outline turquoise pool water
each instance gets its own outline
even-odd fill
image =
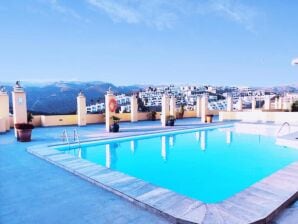
[[[173,190],[178,193],[209,203],[219,202],[228,198],[241,191],[265,177],[273,173],[291,163],[298,160],[298,150],[275,145],[275,138],[262,136],[236,133],[232,128],[224,128],[195,131],[175,134],[167,134],[150,137],[143,137],[124,139],[117,141],[107,141],[103,143],[97,142],[85,145],[83,143],[81,149],[76,149],[68,150],[68,147],[59,149],[93,162],[138,178],[156,185]]]

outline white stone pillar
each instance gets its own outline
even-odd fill
[[[176,98],[173,96],[171,96],[170,101],[170,115],[174,116],[176,119]]]
[[[233,110],[233,98],[231,96],[227,96],[227,112],[232,112]]]
[[[0,133],[3,133],[7,131],[6,128],[6,120],[4,118],[0,117]]]
[[[136,95],[132,95],[131,98],[131,122],[137,122],[138,120],[138,108],[137,97]]]
[[[264,107],[265,110],[270,110],[271,108],[270,96],[265,96],[265,100]]]
[[[282,109],[283,100],[284,99],[280,96],[278,100],[278,109]]]
[[[77,97],[77,118],[78,126],[85,126],[87,122],[87,115],[86,102],[86,98],[82,92],[80,90],[80,92]]]
[[[238,111],[242,111],[243,107],[242,97],[239,97],[237,104],[237,109]]]
[[[1,88],[0,91],[0,116],[3,120],[4,124],[3,125],[3,132],[8,131],[10,129],[9,112],[9,97],[7,93],[4,88]],[[0,131],[1,133],[1,129]]]
[[[112,125],[112,121],[111,117],[115,114],[115,111],[117,107],[117,102],[115,106],[116,98],[110,88],[107,92],[107,94],[105,96],[105,117],[106,131],[109,132],[110,130],[110,125]]]
[[[256,109],[256,100],[254,96],[251,101],[251,106],[252,104],[251,109],[253,111],[257,110]]]
[[[166,120],[168,115],[169,117],[169,97],[167,95],[163,95],[162,100],[162,110],[161,119],[162,127],[165,127],[166,125]]]
[[[27,109],[26,98],[26,94],[23,88],[21,87],[19,82],[18,81],[14,87],[12,94],[13,112],[13,118],[14,124],[21,123],[26,123],[28,122],[27,117]],[[17,132],[15,128],[15,135],[17,138]]]
[[[278,102],[278,98],[276,96],[275,99],[274,109],[278,109],[279,107]]]
[[[282,99],[282,109],[285,110],[287,109],[287,103],[285,97]]]
[[[293,97],[290,97],[288,105],[288,110],[291,111],[292,110],[292,106],[294,102],[294,101]]]
[[[206,116],[208,112],[208,97],[207,95],[203,95],[201,99],[201,121],[202,123],[206,123]]]
[[[198,117],[198,119],[201,115],[200,108],[201,110],[201,97],[199,96],[197,96],[196,105],[196,117]]]

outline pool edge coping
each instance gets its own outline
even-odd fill
[[[259,181],[233,196],[219,203],[205,203],[179,194],[173,191],[149,183],[118,171],[114,171],[105,167],[60,151],[52,148],[52,144],[43,144],[41,145],[35,145],[27,148],[28,152],[70,172],[127,200],[154,213],[162,216],[175,223],[202,223],[207,221],[213,223],[266,223],[270,221],[283,209],[298,198],[298,162],[294,162]],[[170,205],[168,201],[171,197],[176,198]],[[177,205],[175,210],[172,206],[180,202],[182,205]],[[143,192],[138,195],[138,191],[143,188],[145,188]],[[127,184],[134,187],[125,189]],[[216,126],[205,126],[201,128],[217,127]],[[118,139],[119,137],[113,137],[107,139]],[[131,135],[130,137],[137,136],[142,135]],[[158,134],[167,133],[165,132],[159,132]],[[140,186],[142,187],[135,187],[134,184]],[[174,130],[168,130],[169,133]]]

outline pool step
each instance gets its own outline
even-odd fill
[[[293,133],[279,137],[276,140],[276,144],[282,146],[294,148],[298,149],[298,132],[293,132]]]

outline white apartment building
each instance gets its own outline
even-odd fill
[[[227,108],[227,104],[226,100],[221,100],[219,101],[213,101],[209,102],[208,107],[209,110],[226,110]]]
[[[87,113],[93,113],[97,112],[102,111],[105,109],[105,104],[103,103],[95,103],[97,104],[90,105],[86,107],[87,111]]]
[[[121,95],[117,95],[116,98],[117,104],[121,107],[120,111],[125,111],[125,109],[129,109],[130,112],[130,96],[128,96],[124,94],[119,94]],[[97,103],[90,105],[86,107],[87,111],[87,113],[94,113],[105,110],[105,103]],[[122,107],[123,105],[123,109]]]

